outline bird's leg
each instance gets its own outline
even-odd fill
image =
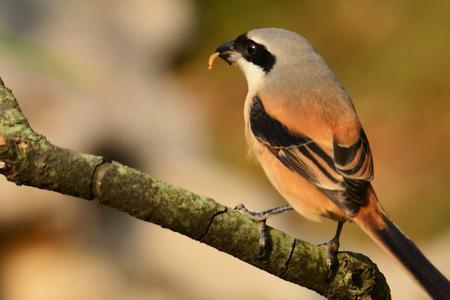
[[[343,221],[338,221],[336,232],[333,238],[331,239],[326,243],[322,244],[322,245],[326,246],[327,250],[327,264],[329,273],[328,274],[328,278],[326,279],[331,279],[332,275],[337,271],[338,263],[338,261],[337,256],[339,248],[339,240],[342,229],[345,222],[345,220]]]
[[[259,224],[260,230],[260,238],[259,243],[261,251],[260,252],[261,256],[265,256],[268,252],[270,243],[270,239],[267,228],[266,221],[269,217],[286,212],[293,210],[293,208],[288,204],[286,204],[272,208],[259,212],[250,211],[241,203],[235,207],[235,211],[236,210],[246,215],[253,220]]]
[[[250,211],[241,203],[235,207],[235,210],[237,210],[251,218],[253,220],[257,222],[265,221],[266,220],[270,217],[274,215],[280,214],[285,212],[293,210],[293,209],[289,204],[285,204],[259,212]]]

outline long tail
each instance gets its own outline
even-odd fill
[[[387,215],[381,207],[372,188],[369,188],[368,200],[365,206],[361,208],[357,215],[353,219],[367,234],[389,254],[401,263],[427,292],[433,299],[450,299],[450,284],[448,280],[423,254],[417,247],[397,226],[394,222],[389,219]]]

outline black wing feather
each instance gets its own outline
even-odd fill
[[[333,158],[329,155],[309,137],[291,132],[280,122],[267,114],[260,98],[255,95],[250,112],[250,127],[257,140],[268,148],[275,157],[289,169],[303,177],[323,191],[327,196],[341,207],[351,214],[356,214],[361,206],[365,203],[369,183],[372,178],[373,168],[369,145],[363,129],[358,140],[354,145],[347,147],[340,146],[335,140],[333,144],[334,150]],[[324,184],[320,178],[327,178],[332,185],[333,189]],[[326,167],[314,157],[319,157],[325,162]],[[314,166],[316,171],[309,167]]]

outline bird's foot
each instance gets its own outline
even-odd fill
[[[328,271],[327,277],[327,281],[329,281],[334,277],[337,272],[339,265],[339,261],[337,257],[337,256],[339,252],[339,239],[335,237],[325,243],[319,244],[319,246],[323,246],[326,247],[327,252],[327,256],[326,260]]]
[[[291,206],[287,204],[259,212],[250,211],[241,203],[235,207],[235,211],[236,210],[247,216],[256,222],[260,231],[259,248],[260,246],[259,257],[263,258],[267,256],[270,252],[271,248],[271,241],[266,222],[268,218],[274,215],[283,213],[292,210]]]
[[[248,210],[245,205],[241,203],[235,207],[235,211],[236,210],[245,215],[257,223],[259,230],[260,237],[259,240],[259,253],[258,257],[261,258],[266,257],[270,251],[271,241],[266,222],[267,218],[265,211],[261,212],[256,212]]]

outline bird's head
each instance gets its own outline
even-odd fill
[[[310,71],[316,72],[324,68],[328,70],[322,59],[307,40],[301,36],[293,32],[284,29],[274,28],[263,28],[252,30],[240,35],[234,40],[225,42],[218,47],[215,53],[210,56],[209,66],[211,69],[215,58],[220,57],[228,63],[238,65],[245,75],[249,86],[249,90],[256,88],[271,78],[275,78],[279,83],[285,81],[290,81],[294,78],[298,80],[305,79],[305,74],[313,75]]]

